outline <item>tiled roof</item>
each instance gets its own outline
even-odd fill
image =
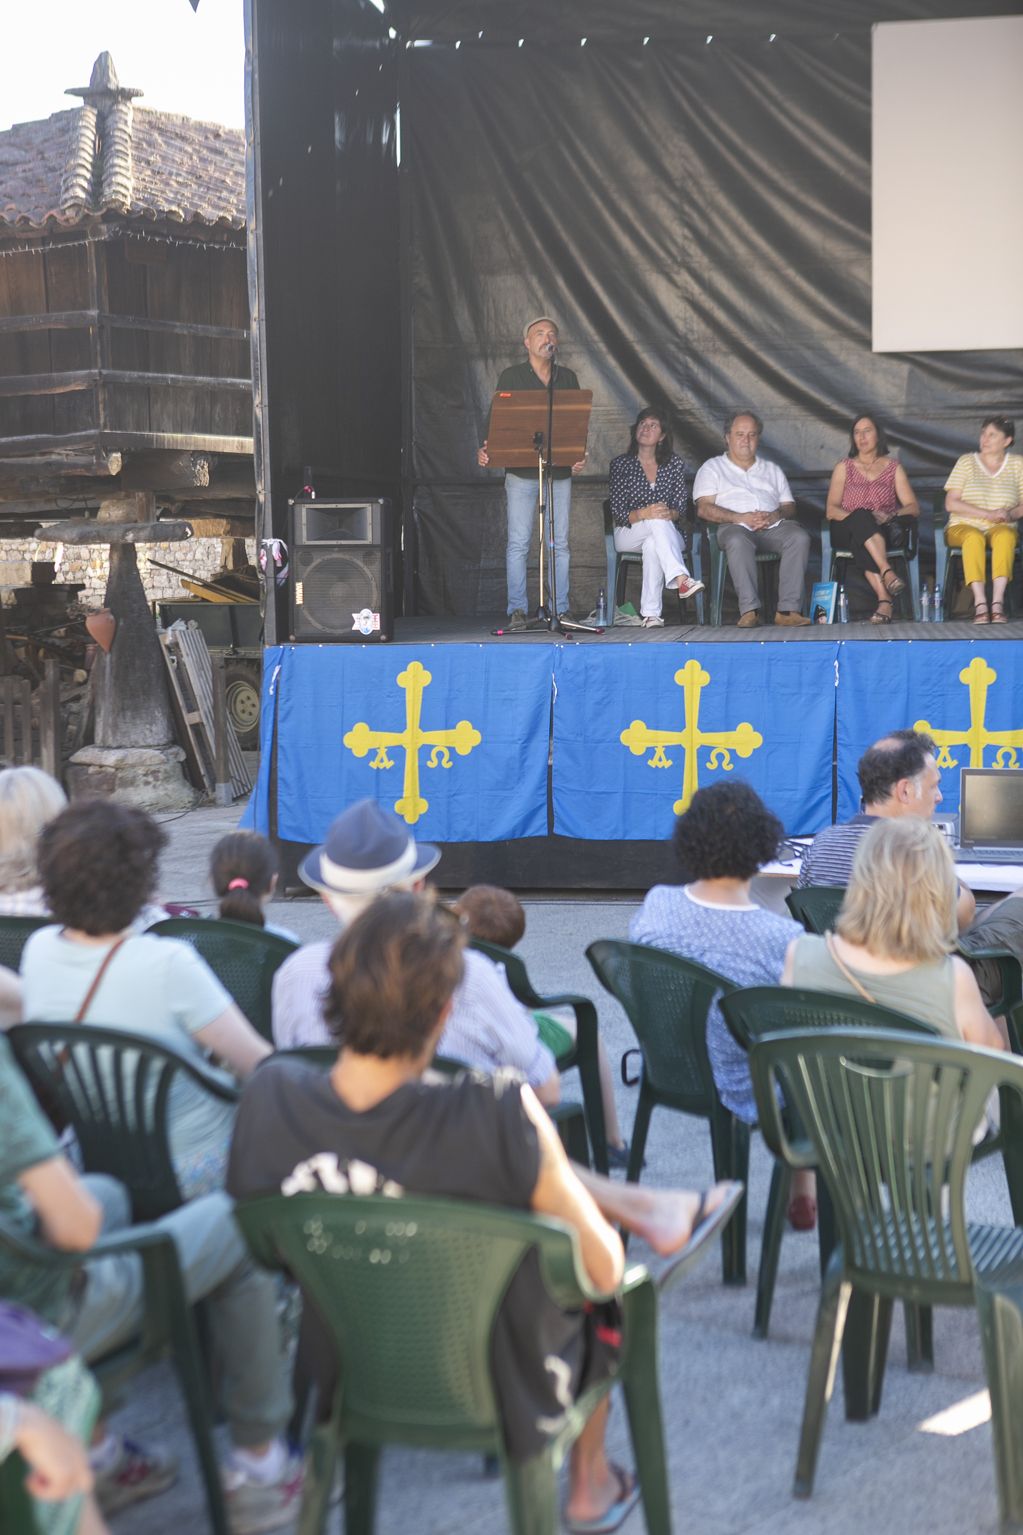
[[[134,106],[132,98],[142,93],[119,85],[109,54],[101,54],[94,67],[90,86],[67,93],[84,97],[82,105],[41,121],[19,124],[0,134],[0,225],[26,232],[90,222],[103,215],[243,229],[245,221],[245,145],[242,131]]]

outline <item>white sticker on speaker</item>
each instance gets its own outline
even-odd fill
[[[367,636],[380,629],[380,614],[365,608],[353,613],[353,629]]]

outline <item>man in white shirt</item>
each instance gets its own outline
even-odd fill
[[[373,901],[390,889],[422,890],[426,876],[439,860],[441,852],[429,843],[417,843],[396,815],[367,799],[355,803],[333,821],[323,845],[312,849],[299,868],[302,880],[318,892],[344,929]],[[503,1066],[519,1070],[545,1106],[553,1107],[560,1099],[560,1079],[554,1057],[540,1039],[534,1017],[514,997],[501,970],[482,954],[468,949],[439,1049],[440,1054],[489,1074]],[[330,981],[329,961],[335,938],[301,947],[275,973],[272,992],[272,1032],[278,1050],[335,1042],[322,1011]]]
[[[785,475],[777,465],[756,455],[764,424],[754,412],[745,410],[733,414],[724,424],[725,453],[702,464],[693,488],[699,517],[717,525],[718,546],[725,554],[740,608],[739,628],[758,627],[760,603],[756,572],[756,552],[779,553],[778,604],[775,625],[804,626],[811,621],[802,614],[805,574],[810,544],[809,534],[795,520],[795,503]]]

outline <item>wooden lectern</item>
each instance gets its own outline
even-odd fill
[[[492,401],[487,444],[489,467],[509,469],[536,469],[541,445],[546,444],[549,395],[542,390],[496,391]],[[591,390],[555,389],[553,393],[553,467],[570,467],[584,457],[593,395]]]

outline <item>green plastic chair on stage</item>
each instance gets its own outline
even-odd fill
[[[250,924],[217,919],[187,918],[166,918],[148,930],[157,936],[178,938],[188,942],[197,950],[262,1038],[272,1043],[271,997],[273,977],[279,967],[298,946],[290,940]]]
[[[73,1128],[85,1172],[111,1175],[125,1185],[131,1198],[133,1221],[153,1221],[184,1203],[171,1157],[168,1135],[169,1098],[175,1081],[189,1080],[219,1100],[236,1103],[240,1089],[232,1076],[151,1037],[89,1024],[26,1023],[13,1027],[7,1035],[13,1054],[41,1104],[56,1122]]]
[[[598,1023],[595,1005],[589,998],[573,993],[542,995],[532,986],[523,959],[515,952],[481,940],[473,940],[471,946],[503,968],[509,988],[520,1003],[532,1011],[542,1011],[560,1007],[570,1007],[575,1016],[576,1036],[573,1046],[557,1057],[556,1064],[561,1075],[574,1067],[578,1067],[588,1136],[595,1170],[606,1175],[608,1170],[606,1129],[600,1080],[598,1046]]]
[[[960,1043],[919,1039],[895,1031],[809,1030],[763,1037],[751,1048],[751,1067],[763,1134],[773,1152],[793,1168],[815,1167],[828,1185],[840,1239],[825,1274],[811,1354],[794,1486],[796,1497],[812,1495],[820,1440],[843,1333],[846,1339],[846,1418],[865,1420],[880,1410],[892,1303],[899,1298],[920,1306],[977,1306],[991,1401],[999,1498],[1004,1526],[1018,1529],[1023,1519],[1023,1415],[1019,1411],[1019,1384],[1023,1376],[1023,1230],[968,1222],[965,1210],[965,1179],[972,1160],[972,1135],[995,1088],[1023,1095],[1023,1062]],[[793,1135],[780,1104],[783,1097],[800,1129]],[[859,1360],[859,1371],[850,1372],[849,1359]]]
[[[46,916],[2,916],[0,920],[0,965],[18,972],[24,947],[31,934],[39,928],[53,924],[53,918]]]
[[[661,1106],[708,1120],[715,1180],[732,1179],[748,1182],[750,1127],[729,1111],[720,1099],[707,1052],[706,1035],[707,1014],[715,995],[736,990],[734,983],[706,967],[654,947],[616,940],[597,940],[585,952],[601,984],[623,1007],[639,1042],[642,1059],[639,1094],[626,1173],[627,1181],[638,1182],[653,1108]],[[723,1281],[727,1284],[746,1283],[746,1196],[722,1234]]]
[[[556,1470],[599,1400],[621,1381],[646,1520],[651,1535],[670,1535],[671,1517],[658,1379],[657,1289],[677,1280],[700,1258],[703,1242],[690,1243],[656,1285],[643,1267],[630,1266],[621,1292],[623,1344],[618,1372],[585,1392],[566,1412],[564,1422],[545,1450],[521,1464],[506,1457],[491,1369],[491,1337],[508,1283],[528,1253],[536,1249],[548,1293],[568,1311],[605,1298],[587,1282],[574,1232],[558,1221],[464,1201],[304,1194],[243,1201],[235,1214],[257,1262],[287,1270],[315,1304],[337,1347],[341,1376],[329,1423],[313,1432],[297,1535],[317,1535],[324,1529],[337,1454],[343,1448],[345,1464],[345,1528],[349,1535],[373,1535],[380,1447],[393,1443],[495,1455],[503,1469],[510,1525],[517,1535],[554,1535],[559,1527]]]
[[[807,932],[821,936],[834,929],[835,921],[845,896],[846,886],[812,886],[791,889],[784,898],[793,918],[801,924]]]
[[[934,1026],[860,999],[803,988],[772,986],[761,986],[732,991],[721,998],[721,1011],[734,1038],[748,1053],[763,1036],[810,1029],[889,1029],[936,1038],[940,1036]],[[764,1225],[753,1332],[756,1338],[767,1338],[791,1188],[791,1169],[783,1160],[775,1159]],[[907,1350],[910,1368],[927,1368],[934,1361],[930,1313],[919,1314],[912,1310],[906,1316]],[[818,1233],[821,1269],[823,1276],[835,1244],[833,1212],[826,1188],[818,1188]]]
[[[174,1240],[169,1233],[143,1225],[99,1239],[87,1253],[55,1250],[23,1235],[0,1220],[0,1251],[8,1261],[14,1259],[23,1274],[39,1273],[41,1287],[50,1287],[59,1271],[73,1274],[81,1269],[83,1258],[127,1255],[141,1259],[143,1274],[144,1313],[140,1333],[88,1365],[102,1388],[104,1399],[115,1402],[125,1384],[139,1372],[165,1357],[169,1358],[181,1389],[206,1497],[210,1530],[216,1535],[229,1535],[220,1471],[214,1444],[209,1384],[200,1349],[192,1310],[187,1300]],[[21,1535],[24,1525],[2,1522],[0,1529]]]
[[[948,621],[951,615],[953,602],[953,589],[957,596],[963,585],[962,549],[947,545],[945,535],[948,522],[948,515],[945,509],[945,493],[943,489],[935,492],[933,503],[934,542],[935,552],[935,579],[941,590],[942,598],[941,620]],[[1018,541],[1014,553],[1013,576],[1005,590],[1005,615],[1010,621],[1016,617],[1013,611],[1013,588],[1015,584],[1016,566],[1023,557]],[[990,548],[985,553],[986,572],[990,572]],[[952,575],[954,569],[956,573],[956,580],[953,588]]]

